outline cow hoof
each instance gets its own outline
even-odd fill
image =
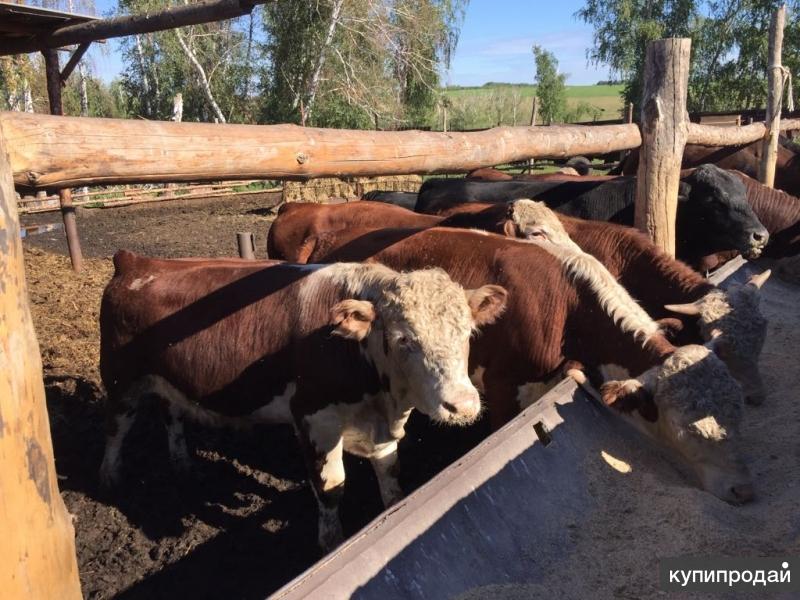
[[[101,470],[99,474],[99,491],[101,498],[112,499],[115,497],[120,487],[121,479],[118,472],[109,472]]]

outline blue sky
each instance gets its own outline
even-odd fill
[[[608,77],[607,70],[587,65],[586,51],[592,44],[592,29],[572,16],[583,4],[583,0],[558,0],[554,2],[541,0],[471,0],[467,9],[459,43],[448,74],[445,79],[446,83],[456,85],[480,85],[488,81],[533,82],[534,68],[531,48],[533,44],[538,44],[553,52],[559,61],[559,71],[569,75],[567,82],[572,85],[591,84]],[[90,58],[95,71],[102,79],[110,80],[122,69],[118,40],[111,40],[103,45],[95,45],[90,52]],[[105,15],[114,9],[117,0],[96,0],[97,15]]]

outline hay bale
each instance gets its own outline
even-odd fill
[[[401,175],[397,176],[366,177],[345,179],[331,178],[324,178],[314,179],[306,182],[284,181],[283,202],[298,202],[327,203],[333,200],[358,200],[365,192],[378,190],[417,192],[422,183],[422,177],[418,175]]]

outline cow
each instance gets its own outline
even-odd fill
[[[413,210],[416,204],[417,198],[417,193],[413,192],[405,192],[387,191],[375,190],[363,193],[361,200],[365,200],[392,204]]]
[[[509,293],[505,315],[472,341],[470,351],[470,373],[485,398],[492,426],[499,427],[542,390],[542,383],[556,381],[566,372],[578,379],[586,375],[597,385],[602,368],[613,365],[628,372],[627,378],[603,382],[601,399],[675,451],[706,490],[731,503],[745,502],[754,498],[748,470],[739,458],[737,438],[743,403],[741,388],[718,357],[703,345],[673,346],[655,323],[606,272],[601,274],[586,255],[554,244],[515,240],[480,231],[433,228],[424,229],[382,229],[352,228],[320,234],[308,259],[313,261],[362,260],[377,261],[400,270],[432,266],[443,268],[461,285],[494,284],[503,286]]]
[[[755,277],[744,286],[734,285],[727,291],[719,289],[685,264],[668,256],[637,230],[615,224],[577,219],[554,213],[540,203],[519,199],[506,205],[470,203],[454,207],[448,217],[416,214],[398,207],[366,203],[331,206],[293,204],[281,209],[268,234],[270,257],[305,263],[313,252],[317,235],[353,227],[404,227],[409,228],[450,227],[475,228],[529,240],[548,240],[556,244],[586,252],[599,260],[651,316],[667,327],[679,345],[710,341],[743,387],[747,403],[763,404],[765,393],[757,362],[765,339],[767,322],[760,310],[758,291],[769,276],[769,272]]]
[[[782,258],[800,253],[800,198],[779,190],[770,188],[740,172],[732,171],[744,184],[749,204],[761,223],[765,226],[770,235],[770,240],[764,251],[764,256],[772,258]]]
[[[293,265],[273,261],[151,259],[120,250],[114,257],[115,272],[103,295],[100,318],[101,341],[100,371],[108,396],[107,442],[99,477],[107,487],[118,481],[122,443],[134,420],[139,402],[146,396],[158,397],[167,416],[170,455],[177,469],[186,470],[188,454],[183,437],[183,418],[189,416],[208,424],[289,423],[295,428],[310,474],[319,509],[319,544],[328,550],[343,538],[336,508],[345,482],[343,451],[370,459],[377,476],[383,502],[388,505],[399,499],[400,489],[393,472],[403,428],[414,407],[440,423],[465,424],[477,419],[481,406],[478,392],[467,376],[469,338],[474,329],[498,319],[506,303],[506,290],[493,284],[466,291],[438,268],[399,273],[379,264]]]
[[[547,181],[556,180],[558,181],[574,179],[579,180],[585,177],[572,167],[564,167],[555,172],[548,173],[528,174],[511,174],[503,172],[493,168],[482,168],[471,171],[466,175],[466,179],[478,181]]]
[[[710,162],[723,169],[737,170],[754,179],[758,179],[759,167],[762,155],[763,139],[747,145],[721,147],[686,144],[682,162],[682,169],[690,168]],[[800,157],[786,141],[778,146],[775,177],[775,187],[795,196],[800,196]],[[614,172],[631,176],[637,172],[639,160],[639,151],[635,148]]]
[[[478,181],[431,179],[425,182],[421,188],[415,210],[422,213],[441,214],[463,202],[505,202],[520,198],[533,198],[544,202],[551,208],[561,213],[586,219],[614,222],[629,225],[633,225],[636,188],[636,179],[628,177],[599,177],[567,178],[563,180],[483,182]],[[681,179],[676,226],[677,235],[676,244],[678,257],[696,267],[702,264],[703,257],[727,250],[735,250],[750,258],[757,258],[767,243],[770,234],[758,220],[747,202],[744,187],[736,176],[710,165],[703,165]]]
[[[561,243],[571,243],[554,213],[543,204],[526,199],[522,199],[508,205],[466,205],[449,217],[419,214],[394,205],[368,201],[342,204],[286,203],[279,209],[277,217],[270,227],[267,238],[267,254],[269,258],[298,262],[307,262],[309,253],[313,250],[313,238],[321,232],[361,226],[376,228],[381,226],[418,228],[435,226],[480,229],[514,237],[532,238],[539,234],[550,239],[562,232]]]

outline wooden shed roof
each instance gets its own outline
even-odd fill
[[[0,46],[4,41],[17,40],[28,38],[34,38],[41,35],[48,34],[62,27],[99,19],[96,17],[70,13],[33,6],[4,2],[0,2]]]

